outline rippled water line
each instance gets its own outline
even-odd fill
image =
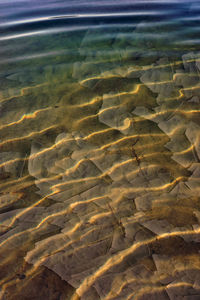
[[[179,61],[175,61],[164,64],[160,64],[156,65],[157,64],[151,65],[146,65],[134,67],[130,66],[128,69],[124,70],[123,69],[124,73],[123,75],[117,75],[114,73],[112,73],[112,70],[111,70],[109,75],[104,75],[89,77],[80,81],[80,84],[84,85],[84,83],[86,83],[91,80],[99,80],[108,79],[114,77],[119,77],[117,78],[123,77],[121,78],[129,76],[132,72],[142,71],[157,70],[161,69],[160,70],[170,67],[170,68],[176,66],[183,65],[183,61],[181,60],[177,60]],[[186,59],[184,62],[186,63],[199,62],[200,60],[199,54],[196,54],[196,58],[190,59]],[[173,82],[176,76],[182,75],[193,76],[193,74],[181,73],[177,73],[173,75],[173,80],[166,81],[169,82]],[[140,86],[144,86],[146,84],[140,83],[136,85],[138,86],[137,90]],[[106,96],[112,98],[119,94],[113,94],[108,96]],[[156,84],[162,83],[159,81],[155,82],[150,82]],[[109,54],[109,50],[106,50],[106,54],[108,52]]]
[[[139,21],[133,21],[133,25],[125,21],[122,23],[119,22],[110,24],[109,25],[105,24],[96,25],[92,25],[92,28],[100,28],[98,29],[105,28],[112,28],[116,27],[117,29],[124,28],[145,28],[143,29],[155,28],[159,27],[160,29],[164,26],[169,25],[171,26],[180,25],[180,21],[186,21],[188,17],[179,17],[175,18],[172,18],[168,20],[162,20],[156,21],[156,20],[153,22],[149,20]],[[22,20],[17,20],[12,22],[8,22],[0,23],[0,28],[8,27],[12,25],[15,27],[15,25],[36,23],[45,21],[61,19],[62,21],[62,16],[57,16],[59,17],[54,16],[56,17],[48,17],[32,19]],[[190,19],[187,20],[190,21]]]
[[[25,55],[12,58],[10,58],[0,61],[0,65],[3,65],[9,63],[22,61],[35,59],[40,58],[53,56],[62,55],[69,55],[67,54],[73,55],[75,51],[71,50],[61,50],[57,51],[51,51],[43,53],[37,53],[29,55]]]
[[[74,27],[67,27],[69,28],[62,27],[58,29],[50,29],[34,31],[26,33],[23,33],[11,35],[0,37],[0,41],[4,41],[8,40],[21,38],[28,37],[36,36],[41,35],[47,35],[54,34],[62,32],[70,32],[80,30],[84,30],[89,28],[89,26],[78,26]]]
[[[22,38],[25,37],[29,37],[39,35],[47,35],[59,33],[64,32],[72,32],[81,30],[82,31],[88,29],[98,29],[107,28],[107,25],[100,24],[102,25],[83,25],[77,26],[61,27],[57,28],[59,29],[54,29],[52,28],[35,31],[21,33],[19,34],[14,34],[0,37],[0,41],[4,41],[12,39]],[[113,28],[119,25],[122,29],[122,27],[127,27],[128,25],[113,24],[108,26],[111,28],[111,27]],[[134,28],[136,26],[134,25],[129,25],[130,28]]]
[[[127,249],[121,251],[114,255],[105,262],[99,269],[89,276],[82,282],[77,290],[78,295],[83,296],[89,288],[96,280],[98,278],[105,273],[111,268],[114,266],[118,265],[122,262],[124,258],[133,253],[139,248],[144,245],[150,244],[151,243],[157,240],[164,239],[167,237],[182,235],[198,234],[200,233],[200,229],[199,229],[195,231],[192,230],[184,231],[177,231],[169,233],[165,233],[150,239],[146,240],[142,242],[138,242],[134,244]],[[76,299],[77,298],[73,297],[72,300]]]
[[[116,145],[124,141],[129,140],[135,139],[139,137],[148,137],[149,135],[149,133],[145,133],[147,134],[138,134],[132,135],[125,137],[120,137],[119,139],[109,143],[102,145],[100,148],[92,150],[91,151],[95,153],[101,151],[101,150],[105,150],[110,147],[114,145]],[[38,152],[33,154],[31,154],[29,158],[32,159],[39,157],[41,155],[51,151],[55,149],[59,146],[61,146],[66,142],[74,141],[71,139],[65,139],[67,140],[62,140],[54,144],[48,148],[45,148]],[[84,137],[83,139],[87,141],[88,140],[95,135],[101,134],[106,132],[106,130],[113,130],[111,127],[111,129],[109,128],[110,129],[106,129],[103,131],[98,131],[94,133],[92,133]],[[164,133],[151,133],[151,136],[160,137],[161,137],[167,134]],[[171,132],[167,133],[171,136],[176,132],[177,128],[173,128]]]
[[[170,37],[173,33],[173,37],[176,37],[176,35],[180,35],[182,30],[184,35],[186,33],[185,30],[180,28],[178,31],[170,33],[168,32],[157,33],[155,32],[147,32],[137,33],[139,32],[125,33],[123,34],[124,38],[137,38],[141,37],[143,38],[158,39],[166,38],[167,36]],[[101,40],[105,40],[115,38],[117,39],[116,33],[105,33],[104,35],[98,34],[97,35],[90,38],[90,41]],[[48,34],[60,32],[64,32],[64,27],[61,27],[60,30],[58,28],[57,32],[52,30],[52,28]],[[98,28],[101,29],[106,28],[106,26],[92,26],[92,29]],[[84,29],[88,27],[79,27],[74,29],[75,30]],[[67,27],[66,27],[66,31],[74,31]],[[43,31],[38,31],[38,35],[39,34],[42,32],[46,33],[44,29]],[[192,30],[199,30],[199,28],[195,28]],[[129,26],[129,28],[134,28],[134,26]],[[24,33],[25,36],[29,34],[30,33]],[[30,32],[34,35],[36,33],[34,32]],[[113,27],[116,25],[112,26]]]
[[[99,178],[106,176],[108,173],[112,172],[119,167],[130,162],[134,162],[136,160],[132,158],[130,159],[125,161],[121,163],[113,165],[112,167],[107,169]],[[59,173],[59,174],[52,177],[41,179],[36,181],[37,183],[46,182],[46,181],[49,182],[54,181],[54,180],[62,175],[64,176],[67,173],[65,172],[61,173]],[[78,167],[80,163],[79,161],[71,170]],[[145,157],[159,154],[157,153],[152,153],[149,155],[145,155]],[[83,180],[87,180],[91,179],[92,180],[97,178],[98,177],[95,177],[91,178],[87,178]],[[35,158],[38,156],[33,154],[33,155],[29,156],[34,159]],[[150,167],[154,167],[154,165],[149,165],[148,168]],[[59,190],[55,193],[58,193],[63,192]],[[89,159],[85,158],[85,159],[81,161],[86,161]],[[13,161],[9,161],[6,163],[13,163]],[[139,170],[138,170],[137,170],[132,173],[139,172]],[[78,182],[82,179],[78,180],[72,182]],[[66,183],[61,183],[61,185],[66,185]],[[141,169],[146,169],[146,167],[142,167]],[[180,152],[175,152],[174,154],[178,153],[182,153]],[[94,156],[94,158],[98,158],[98,156]],[[142,147],[137,147],[137,149],[141,148]],[[93,152],[98,152],[98,150],[97,150]],[[40,152],[36,154],[41,154]],[[144,156],[140,157],[143,158],[144,158]],[[54,188],[52,185],[52,189]],[[161,153],[164,154],[164,152]],[[50,193],[49,197],[51,195]],[[185,152],[188,150],[184,151]],[[36,173],[35,175],[37,176]],[[60,185],[59,183],[58,185]],[[26,161],[26,158],[25,159]],[[16,182],[17,184],[17,181]],[[9,185],[9,182],[8,183]],[[55,187],[56,189],[56,186]]]
[[[56,213],[48,216],[43,220],[39,223],[38,224],[34,229],[36,229],[40,227],[42,227],[40,226],[50,218],[57,216],[55,215],[59,215],[62,214],[60,215],[67,213],[68,210],[72,210],[70,209],[73,207],[69,206],[68,209],[63,211],[63,210]],[[35,206],[31,206],[31,207],[28,208],[23,211],[23,212],[18,215],[13,219],[12,223],[13,225],[13,222],[17,219],[16,217],[20,217],[21,214],[23,215],[25,213],[31,209],[31,208],[32,207],[32,208]],[[10,239],[16,238],[15,237],[27,232],[27,230],[24,231],[18,234],[16,234],[8,238],[9,239],[4,242],[11,240]],[[84,201],[80,203],[78,202],[77,201],[77,205],[82,204],[84,204]],[[76,226],[79,226],[77,223],[74,228],[76,228]],[[184,234],[186,232],[180,231]],[[194,233],[196,233],[196,231],[191,231]],[[191,234],[187,232],[186,234]],[[94,215],[94,217],[96,216],[98,215]],[[166,234],[168,234],[167,232]],[[28,230],[29,232],[29,229]],[[176,235],[176,232],[175,233]]]
[[[16,8],[15,6],[14,14],[16,14],[16,11],[20,11],[20,13],[24,12],[28,12],[29,9],[32,9],[34,12],[34,9],[40,9],[40,11],[44,11],[44,12],[54,8],[55,9],[59,9],[59,8],[71,10],[76,9],[82,9],[87,10],[93,8],[96,10],[96,8],[100,9],[101,8],[103,9],[107,7],[110,8],[112,7],[112,11],[116,8],[121,10],[126,9],[127,11],[127,7],[133,7],[141,9],[142,8],[143,9],[142,5],[147,5],[151,6],[155,4],[160,6],[158,7],[163,7],[170,4],[174,6],[181,3],[187,6],[189,6],[187,2],[185,1],[168,0],[164,1],[160,0],[161,1],[155,0],[144,0],[146,1],[139,0],[138,2],[128,1],[123,1],[123,4],[119,1],[115,0],[116,1],[103,1],[99,2],[93,1],[73,1],[73,3],[68,4],[67,2],[63,3],[63,1],[54,1],[52,2],[48,1],[48,4],[42,2],[42,0],[39,4],[37,1],[35,2],[30,1],[28,5],[24,9],[23,3],[27,3],[29,1],[22,2],[24,1],[19,1],[15,2]],[[1,0],[1,5],[3,6],[4,10],[4,16],[7,16],[12,15],[7,8],[6,3],[8,2],[2,2]],[[13,2],[11,1],[10,0],[9,5]],[[12,8],[11,6],[10,11]]]
[[[53,217],[54,215],[55,214],[48,216],[47,215],[47,219],[45,217],[45,220],[44,220],[40,223],[36,226],[38,227],[39,226],[40,227],[43,223],[44,221],[48,219],[49,217]],[[183,235],[184,234],[191,234],[191,232],[194,233],[196,233],[196,231],[192,231],[189,233],[188,231],[186,232],[181,231]],[[76,224],[73,230],[73,232],[75,228],[75,231],[78,225],[78,227],[81,225],[77,224]],[[176,231],[174,232],[172,232],[172,234],[178,234],[178,232]],[[59,212],[60,215],[60,213],[64,213],[67,211],[61,211],[63,212]],[[168,234],[167,232],[165,235],[164,233],[165,236],[167,234],[168,235]],[[85,202],[81,203],[84,204],[84,203]],[[170,232],[169,235],[170,234],[171,234]]]
[[[198,45],[200,44],[200,40],[198,36],[197,38],[193,39],[183,39],[185,40],[175,42],[176,45],[182,44],[183,45],[189,45],[193,46]]]
[[[96,14],[98,13],[88,14],[77,14],[54,16],[45,17],[30,19],[19,20],[1,23],[0,26],[2,27],[21,24],[31,23],[49,20],[75,18],[73,19],[80,18],[89,18],[108,17],[118,17],[138,16],[157,15],[162,15],[165,13],[161,11],[142,11],[136,12],[132,11],[134,12],[116,13],[102,13]]]
[[[114,165],[106,170],[103,174],[98,177],[86,178],[85,180],[89,180],[93,181],[94,180],[103,178],[122,166],[130,163],[134,163],[136,162],[135,158],[131,158],[126,160],[121,163]],[[67,172],[63,172],[58,174],[51,177],[45,178],[38,180],[34,180],[30,181],[31,186],[32,185],[36,183],[38,184],[46,182],[50,183],[50,182],[60,178],[60,176],[65,176]],[[30,177],[28,176],[24,176],[16,180],[8,182],[7,184],[1,184],[0,186],[5,192],[5,187],[8,185],[18,184],[24,180],[28,179]],[[147,166],[141,167],[141,168],[131,172],[129,174],[135,175],[140,173],[140,171],[144,171],[148,170],[152,168],[153,169],[158,166],[153,164]],[[145,155],[145,158],[148,158],[152,156],[157,156],[158,154],[162,154],[164,155],[169,154],[169,150],[165,152],[158,152],[152,153],[148,155]],[[51,197],[52,195],[56,195],[64,192],[64,190],[58,190],[45,196],[47,197]],[[84,181],[84,180],[78,180],[78,179],[73,181],[73,183],[85,182]],[[181,153],[185,151],[182,151],[178,152],[174,152],[174,154],[183,154]],[[101,158],[102,155],[101,155],[93,157],[96,159]],[[155,143],[151,145],[153,146],[157,145],[160,143]],[[144,154],[142,157],[137,157],[140,159],[144,158]],[[14,161],[10,161],[7,163],[12,164],[13,162]],[[35,174],[35,176],[39,176],[41,174],[37,173],[39,174]],[[189,151],[190,150],[191,150],[195,147],[190,147]],[[83,162],[88,160],[89,159],[84,159]],[[27,160],[28,162],[28,159],[23,159],[23,161]],[[50,188],[52,189],[55,187],[53,186]],[[66,182],[62,184],[66,185]],[[103,196],[108,196],[108,194],[106,195]],[[185,153],[187,152],[186,150]]]
[[[14,193],[19,191],[21,186],[21,188],[26,188],[35,186],[35,180],[30,177],[32,176],[29,175],[25,175],[27,176],[21,177],[17,179],[12,180],[0,185],[0,187],[3,191],[5,193],[10,193],[12,187],[12,192]],[[28,180],[29,178],[29,181],[25,181]]]
[[[60,126],[58,125],[54,125],[50,126],[39,131],[34,131],[25,136],[17,137],[12,139],[8,139],[2,142],[0,142],[0,146],[1,146],[11,143],[15,141],[18,141],[31,138],[32,137],[39,135],[41,135],[47,131],[54,129]]]
[[[164,291],[167,289],[171,289],[179,287],[188,287],[192,288],[194,286],[191,283],[187,282],[180,281],[180,282],[173,283],[164,285],[160,287],[156,286],[151,286],[143,288],[142,288],[138,291],[133,293],[126,298],[126,300],[140,300],[140,297],[146,295],[151,295],[151,294],[159,292]],[[111,300],[110,298],[109,300]]]
[[[72,184],[77,183],[81,183],[90,181],[92,182],[97,180],[95,179],[102,179],[108,175],[112,174],[115,171],[122,166],[126,165],[130,163],[136,163],[136,158],[129,158],[124,161],[117,163],[106,169],[103,173],[98,176],[80,178],[71,180],[67,181],[69,182],[64,182],[62,181],[51,186],[50,188],[52,191],[51,193],[47,195],[49,197],[53,195],[61,194],[66,191],[66,188]],[[47,182],[48,183],[54,182],[56,179],[60,179],[60,176],[65,176],[69,175],[78,169],[81,164],[88,161],[90,159],[97,159],[102,157],[102,153],[98,156],[86,158],[85,157],[79,161],[72,167],[69,169],[57,174],[50,177],[35,180],[35,183],[38,184]],[[180,176],[182,177],[178,177],[172,181],[161,186],[155,186],[152,188],[148,185],[147,191],[155,191],[167,189],[169,187],[174,186],[177,182],[188,179],[184,176]],[[171,154],[169,153],[171,152],[168,151],[164,152],[151,152],[151,154],[144,154],[140,157],[138,157],[139,160],[144,158],[148,158],[153,156],[157,156],[159,154]],[[139,173],[144,170],[151,168],[153,168],[156,166],[153,164],[147,166],[141,167],[134,171],[130,172],[131,174],[135,174]],[[131,188],[132,191],[142,191],[142,188],[137,187],[139,188]],[[174,152],[174,154],[181,154],[182,152],[182,151],[178,152]],[[189,151],[188,150],[184,151],[183,152],[185,152]],[[155,145],[157,144],[153,144],[151,145]],[[34,175],[37,176],[37,174]]]
[[[19,89],[19,94],[15,95],[16,96],[11,96],[7,98],[3,98],[1,99],[0,97],[0,104],[2,104],[6,102],[12,101],[19,97],[22,97],[26,95],[26,91],[30,90],[37,89],[44,86],[48,86],[50,84],[47,82],[43,82],[45,83],[38,84],[34,86],[35,85],[31,86],[27,86]]]
[[[0,168],[9,166],[16,163],[17,162],[21,162],[25,161],[27,162],[31,160],[32,159],[38,158],[44,154],[48,153],[60,146],[63,146],[64,142],[65,141],[61,141],[48,148],[44,148],[44,149],[36,153],[32,154],[31,153],[29,157],[23,158],[18,158],[11,160],[9,160],[0,164]],[[98,152],[101,152],[101,149],[94,149],[87,152],[90,156],[90,160],[92,158],[96,158],[101,157],[101,154],[97,157]],[[150,143],[146,143],[145,146],[137,146],[137,149],[141,150],[145,148],[146,146],[150,147],[151,146],[162,144],[162,140],[158,142]],[[113,131],[113,129],[112,128],[108,128],[108,129],[93,133],[87,137],[89,138],[88,139],[96,135],[108,132],[109,131]],[[188,148],[184,150],[179,151],[175,151],[174,154],[182,154],[193,149],[194,145],[190,146],[188,146]],[[136,136],[132,137],[133,136],[130,136],[126,138],[131,140],[136,138]],[[63,173],[59,173],[59,175],[64,175],[65,173],[64,171]],[[142,137],[147,137],[149,136],[143,134]],[[160,135],[160,137],[165,136],[164,132],[163,134]],[[53,179],[49,178],[47,179],[50,180],[54,180],[55,178],[54,176]],[[92,157],[91,155],[94,151],[94,156]],[[106,143],[103,147],[107,147]],[[67,143],[71,140],[66,140]],[[135,160],[132,157],[131,161]],[[152,155],[155,153],[152,153],[148,155]],[[119,147],[121,148],[119,149],[125,149],[123,148]],[[1,188],[3,186],[1,185],[0,185]],[[122,162],[125,163],[126,161]],[[121,142],[121,141],[122,140],[118,141]],[[115,152],[114,149],[113,152]],[[130,162],[130,160],[127,161]]]
[[[11,126],[14,126],[21,123],[25,120],[29,119],[33,119],[36,118],[39,113],[50,110],[52,108],[50,107],[46,107],[48,108],[39,109],[31,113],[24,114],[19,120],[5,124],[1,126],[0,125],[0,130],[4,129]]]
[[[177,17],[177,20],[180,20],[185,22],[189,21],[187,22],[195,21],[199,21],[200,20],[200,16],[199,15],[195,16],[192,16],[188,15],[190,16],[185,16]]]
[[[12,63],[17,62],[34,59],[46,57],[56,56],[59,55],[59,56],[64,55],[68,55],[72,56],[81,55],[80,51],[81,47],[79,49],[65,50],[54,51],[50,52],[40,53],[36,53],[31,55],[27,55],[19,56],[2,60],[1,62],[0,60],[0,65],[4,65],[8,63]],[[125,51],[128,53],[133,54],[134,52],[137,54],[139,50],[144,57],[149,57],[154,56],[157,50],[140,50],[140,48],[135,46],[131,49]],[[105,49],[101,51],[101,56],[105,56],[106,60],[97,60],[96,63],[99,63],[108,62],[107,55],[111,55],[112,53],[117,54],[114,50]],[[134,69],[134,68],[130,66],[129,69],[133,69],[129,71],[126,72],[130,73],[134,71],[144,70],[145,67]],[[110,62],[118,62],[120,58],[114,58],[110,57]],[[87,55],[91,55],[95,52],[87,48]],[[96,77],[92,78],[88,78],[85,80],[80,81],[84,82],[95,79],[99,79]],[[123,51],[122,49],[117,49],[118,52]],[[181,62],[173,65],[175,65],[182,64],[182,60]],[[87,63],[92,63],[92,59],[91,61],[87,61]],[[147,67],[146,65],[147,68],[151,69],[154,67]],[[166,64],[163,68],[168,66]],[[159,66],[160,69],[163,66]],[[103,77],[99,77],[101,79],[103,79]],[[123,76],[127,75],[129,74],[123,74],[125,75]],[[98,40],[98,38],[95,39]],[[4,52],[6,51],[5,49]],[[173,50],[172,53],[173,55]]]

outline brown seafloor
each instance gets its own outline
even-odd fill
[[[75,91],[70,93],[68,85],[62,87],[66,95],[61,97],[56,109],[53,102],[47,111],[35,106],[36,113],[18,122],[19,116],[16,116],[15,124],[6,126],[6,122],[12,115],[12,108],[8,113],[2,128],[3,136],[7,139],[2,143],[1,170],[1,231],[0,242],[2,299],[9,300],[22,299],[70,299],[94,300],[99,299],[112,300],[151,300],[170,299],[191,300],[200,299],[200,224],[199,185],[200,173],[199,70],[198,58],[193,52],[183,56],[181,66],[173,65],[167,58],[163,58],[147,68],[123,70],[114,70],[102,73],[100,77],[84,79],[74,85]],[[23,109],[23,103],[32,93],[31,88],[29,93],[15,99],[20,113]],[[40,94],[45,95],[46,87],[39,87]],[[109,80],[108,86],[106,80],[107,76]],[[39,121],[35,122],[35,115]],[[19,135],[23,129],[23,136]],[[42,123],[44,117],[46,122]]]

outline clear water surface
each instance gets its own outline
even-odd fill
[[[200,196],[200,118],[199,114],[200,98],[200,42],[200,1],[127,0],[123,1],[44,0],[40,1],[18,0],[0,0],[0,244],[0,296],[2,300],[62,300],[66,299],[99,300],[200,299]]]

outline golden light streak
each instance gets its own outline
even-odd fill
[[[1,103],[12,100],[12,99],[24,96],[26,95],[26,91],[38,88],[40,87],[50,85],[46,82],[44,83],[38,84],[34,86],[30,86],[26,87],[20,89],[20,94],[12,96],[7,98],[1,99],[0,103]]]
[[[140,291],[133,294],[128,297],[127,300],[130,300],[134,294],[134,299],[139,300],[141,295],[142,297],[145,294],[152,294],[157,292],[161,292],[165,290],[170,288],[171,289],[179,287],[185,287],[185,286],[189,287],[193,287],[193,284],[186,282],[180,282],[176,283],[172,283],[168,285],[164,286],[157,287],[159,286],[151,287],[149,286],[142,289]]]
[[[194,232],[193,230],[181,231],[177,231],[168,233],[164,233],[160,235],[142,242],[138,242],[134,244],[130,247],[119,252],[115,254],[111,257],[93,274],[84,279],[80,286],[79,287],[76,291],[80,297],[84,295],[84,294],[93,284],[96,280],[98,278],[108,271],[111,268],[121,263],[128,255],[133,254],[135,250],[136,250],[142,246],[147,245],[154,242],[155,241],[175,236],[183,235],[182,236],[186,235],[195,234],[199,234],[200,232],[200,228]],[[73,296],[71,300],[74,300]]]
[[[80,81],[80,84],[83,84],[88,81],[93,80],[100,80],[116,78],[126,78],[129,74],[133,72],[144,71],[160,69],[173,66],[182,65],[183,63],[182,59],[181,61],[177,61],[172,63],[159,65],[155,66],[156,65],[150,65],[139,67],[138,65],[137,68],[130,67],[128,71],[129,72],[125,72],[124,76],[117,75],[113,73],[110,73],[110,75],[104,75],[104,72],[102,76],[96,76],[84,79],[85,80]],[[186,60],[184,61],[188,63],[193,62],[200,61],[200,57],[199,59],[194,59]],[[197,74],[193,73],[195,74],[188,74],[188,76],[192,76],[191,77],[196,75],[197,77]],[[182,73],[177,73],[179,74],[174,74],[174,76],[180,75]],[[182,74],[187,75],[187,73],[184,73]],[[167,80],[166,82],[168,82]]]
[[[5,146],[3,145],[7,144],[14,142],[17,142],[23,140],[28,139],[35,136],[42,134],[49,130],[54,129],[58,127],[58,125],[53,125],[49,127],[41,130],[42,131],[38,131],[32,132],[26,136],[19,137],[11,139],[6,140],[0,143],[0,146]]]
[[[11,186],[15,185],[14,184],[22,182],[29,178],[31,178],[31,177],[30,175],[26,175],[26,176],[15,179],[4,183],[0,185],[0,188],[1,190],[7,186],[13,185]],[[31,183],[31,185],[36,181],[32,180],[30,181]]]
[[[19,124],[25,120],[28,119],[32,119],[36,118],[39,113],[50,110],[52,108],[47,107],[49,108],[39,109],[37,110],[32,113],[25,114],[17,121],[13,122],[0,126],[0,130],[4,129],[11,126]]]

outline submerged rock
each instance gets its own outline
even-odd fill
[[[10,247],[17,248],[36,233],[39,237],[33,247],[24,254],[26,261],[37,267],[42,265],[53,273],[57,273],[61,281],[57,283],[56,278],[54,283],[65,290],[63,280],[76,290],[81,299],[128,299],[132,293],[142,299],[167,299],[178,296],[173,286],[183,278],[190,282],[190,271],[185,268],[185,258],[189,269],[198,265],[199,237],[199,211],[192,201],[198,204],[199,190],[199,129],[199,125],[192,120],[190,114],[198,101],[198,96],[191,90],[189,102],[183,89],[195,83],[199,64],[188,61],[194,58],[192,54],[183,58],[183,67],[179,70],[166,57],[149,66],[143,67],[118,67],[107,72],[101,70],[103,54],[91,51],[87,54],[87,44],[96,39],[95,32],[88,32],[82,43],[81,55],[85,55],[86,60],[74,63],[72,78],[80,80],[81,87],[88,92],[87,104],[80,108],[90,115],[90,108],[97,99],[100,105],[91,110],[92,125],[85,128],[74,129],[70,132],[61,132],[45,146],[35,135],[31,140],[31,149],[28,161],[28,171],[37,189],[38,198],[31,206],[5,212],[1,216],[1,243],[9,243]],[[18,196],[7,192],[0,195],[1,208],[7,207],[8,202],[17,202]],[[118,59],[122,53],[128,60],[135,55],[131,50],[131,42],[121,51],[115,50],[115,58]],[[1,164],[12,159],[20,160],[20,155],[3,152]],[[17,167],[15,163],[11,166],[2,166],[3,172],[14,173]],[[64,297],[62,293],[49,288],[48,297]],[[187,81],[188,73],[195,72],[195,80]],[[94,54],[100,60],[96,65],[91,59]],[[187,299],[192,291],[188,289],[182,296]],[[125,40],[119,35],[118,42],[124,44]],[[76,104],[70,102],[69,107],[79,105],[77,97]],[[17,279],[24,280],[24,276],[20,273]],[[116,82],[120,84],[120,93],[117,89]],[[187,273],[184,278],[180,269]],[[101,92],[100,99],[95,95]],[[43,204],[47,199],[48,205]],[[132,82],[131,78],[138,78]]]
[[[193,145],[194,145],[196,151],[198,156],[198,159],[200,159],[200,136],[199,134],[200,130],[200,126],[193,122],[189,122],[191,123],[187,124],[187,128],[185,133],[187,137],[191,143]]]
[[[110,127],[118,130],[124,133],[128,130],[131,124],[131,117],[130,113],[128,113],[125,107],[121,101],[120,96],[113,96],[112,94],[108,94],[103,96],[103,103],[100,110],[99,111],[99,120],[100,122],[105,124]]]
[[[17,300],[15,299],[28,300],[28,299],[35,300],[39,298],[46,300],[57,300],[58,298],[61,300],[69,300],[75,294],[75,290],[70,284],[63,280],[55,273],[51,270],[43,266],[39,266],[36,271],[32,271],[32,276],[25,274],[31,271],[28,270],[31,269],[31,265],[25,263],[23,269],[23,273],[16,274],[16,278],[12,282],[12,283],[4,288],[2,292],[2,299],[9,300]],[[76,294],[76,300],[80,299]]]

